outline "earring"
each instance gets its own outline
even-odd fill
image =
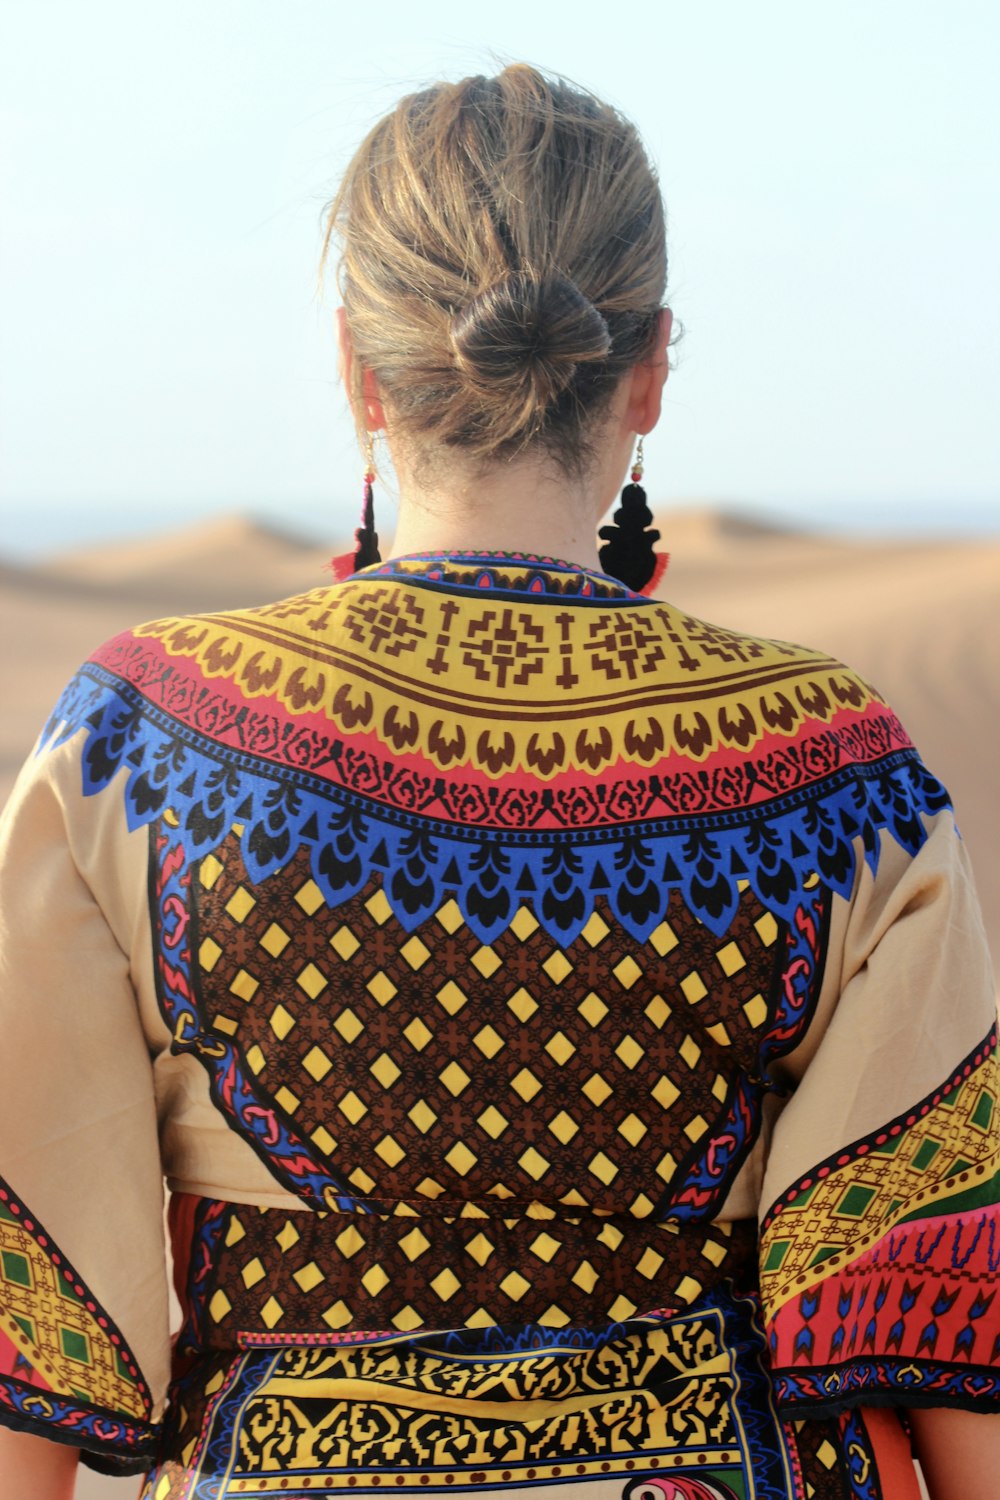
[[[598,534],[607,544],[600,549],[599,556],[603,570],[635,592],[647,591],[662,573],[664,564],[655,550],[655,544],[660,538],[659,530],[649,529],[654,517],[648,507],[646,493],[640,482],[643,475],[643,440],[640,435],[631,472],[631,482],[622,489],[620,507],[614,512],[613,523],[601,527]]]
[[[378,536],[374,528],[373,497],[373,486],[375,477],[374,454],[374,435],[369,431],[366,448],[362,516],[362,525],[355,530],[356,548],[353,560],[352,571],[356,571],[381,561],[378,545]]]

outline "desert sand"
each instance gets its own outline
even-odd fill
[[[930,766],[950,788],[977,873],[994,958],[1000,968],[1000,841],[998,837],[996,741],[1000,736],[1000,539],[934,542],[820,537],[754,524],[705,506],[659,513],[657,521],[672,559],[659,594],[696,615],[754,634],[806,642],[848,661],[882,692],[898,712]],[[62,686],[88,652],[108,636],[144,618],[261,603],[323,584],[328,555],[344,547],[305,544],[237,516],[165,536],[51,557],[31,567],[0,563],[3,719],[0,725],[0,798],[4,798]],[[110,1480],[88,1473],[80,1479],[79,1500],[124,1500],[138,1491],[136,1480]]]

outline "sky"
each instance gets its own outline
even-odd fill
[[[510,1],[493,8],[446,0],[347,6],[340,0],[88,0],[34,0],[3,9],[0,45],[0,553],[28,554],[121,533],[168,529],[219,512],[245,511],[307,533],[342,537],[357,517],[361,463],[336,368],[333,285],[316,289],[323,210],[355,145],[403,92],[523,58],[588,86],[636,120],[660,173],[669,218],[670,302],[684,326],[660,427],[646,443],[646,486],[655,505],[726,504],[822,528],[1000,530],[1000,7],[992,0],[754,0],[640,0],[620,8]]]

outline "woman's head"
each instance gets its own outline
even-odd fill
[[[352,400],[357,412],[363,408],[362,372],[370,372],[389,417],[390,431],[419,453],[444,443],[480,462],[510,457],[532,446],[546,449],[566,467],[579,463],[591,425],[624,375],[653,352],[666,278],[665,226],[657,182],[634,127],[590,94],[516,64],[494,78],[475,77],[408,96],[373,129],[356,153],[330,212],[328,235],[341,243],[340,284],[352,350]]]

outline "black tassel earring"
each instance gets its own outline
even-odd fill
[[[369,432],[366,453],[366,465],[364,477],[362,524],[355,530],[356,547],[351,570],[356,572],[361,569],[381,561],[378,543],[378,536],[374,528],[373,487],[375,477],[374,456],[374,437]]]
[[[607,543],[598,551],[602,569],[635,592],[648,591],[663,572],[665,561],[655,550],[655,544],[660,538],[659,530],[649,529],[654,516],[648,507],[646,493],[640,482],[643,475],[643,440],[640,436],[631,473],[631,483],[623,487],[620,506],[614,513],[613,523],[601,527],[598,534]]]

